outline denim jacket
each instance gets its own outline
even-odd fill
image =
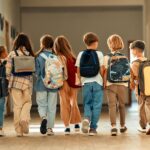
[[[42,78],[46,77],[45,76],[45,60],[41,55],[40,57],[40,53],[39,55],[36,59],[36,79],[35,88],[34,86],[35,91],[38,91],[36,92],[41,91],[56,92],[59,90],[51,90],[46,88],[43,82]],[[52,52],[48,50],[45,50],[41,53],[43,53],[47,56],[50,56],[48,55]]]

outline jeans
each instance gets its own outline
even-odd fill
[[[36,95],[36,99],[38,106],[38,111],[41,118],[46,117],[47,117],[47,122],[48,120],[47,127],[48,128],[53,128],[54,126],[56,113],[57,101],[57,92],[51,92],[43,91],[39,91],[41,92],[37,92]]]
[[[5,97],[1,97],[3,98],[0,98],[0,128],[3,128],[3,123],[4,117],[5,103]]]
[[[96,129],[97,128],[97,124],[100,116],[102,106],[103,98],[103,93],[102,86],[100,85],[96,82],[90,82],[92,83],[88,83],[84,84],[83,89],[83,97],[84,113],[84,118],[85,118],[89,119],[91,123],[90,124],[90,128]]]

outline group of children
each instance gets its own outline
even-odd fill
[[[81,131],[92,136],[97,134],[97,125],[101,112],[103,100],[103,89],[105,89],[107,94],[109,109],[109,113],[111,125],[111,135],[116,136],[118,131],[116,124],[116,109],[118,108],[120,115],[120,132],[123,133],[127,131],[127,128],[125,122],[125,105],[129,80],[130,80],[130,88],[135,89],[139,107],[140,127],[139,131],[144,132],[148,135],[150,135],[150,97],[140,94],[139,95],[138,84],[140,79],[138,75],[139,66],[140,62],[136,60],[144,61],[146,59],[143,54],[145,47],[145,43],[142,41],[135,41],[129,46],[136,59],[131,65],[131,72],[130,70],[130,66],[126,57],[120,52],[124,47],[123,39],[120,36],[115,34],[110,36],[107,41],[108,46],[110,50],[110,53],[104,57],[102,52],[98,51],[99,38],[95,33],[89,32],[84,35],[83,39],[86,49],[80,52],[77,58],[73,52],[72,48],[67,38],[63,36],[59,36],[55,39],[50,35],[47,34],[41,37],[40,42],[40,49],[35,55],[34,53],[29,39],[27,35],[21,32],[15,39],[12,51],[11,51],[7,57],[7,50],[2,45],[0,48],[0,63],[2,70],[0,74],[0,117],[0,136],[4,135],[3,127],[5,99],[9,92],[13,100],[14,124],[16,133],[18,137],[22,137],[25,134],[29,133],[30,112],[32,104],[32,89],[36,90],[36,101],[38,106],[38,110],[41,120],[40,130],[41,134],[53,135],[54,134],[53,130],[55,121],[57,102],[57,96],[59,93],[60,105],[60,112],[61,118],[65,126],[65,134],[67,135],[71,133],[70,124],[74,124],[75,131],[79,132],[80,128],[81,116],[77,101],[78,90],[82,87],[83,100],[84,116]],[[33,88],[33,78],[32,74],[24,74],[19,76],[14,73],[14,60],[13,58],[19,56],[30,56],[35,57],[35,70],[36,82]],[[116,64],[117,60],[120,64],[119,69]],[[1,82],[4,78],[5,83]]]

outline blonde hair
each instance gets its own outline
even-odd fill
[[[107,41],[107,44],[110,50],[114,51],[118,50],[122,50],[124,47],[123,39],[121,38],[122,37],[116,34],[114,34],[110,36]]]
[[[68,40],[65,36],[61,35],[62,36],[59,36],[55,39],[54,44],[54,50],[57,55],[64,55],[66,58],[71,59],[76,58],[73,51],[71,46]]]

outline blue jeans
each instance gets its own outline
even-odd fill
[[[3,123],[4,117],[5,103],[5,97],[1,98],[0,99],[0,128],[3,128]]]
[[[56,115],[57,99],[57,92],[51,92],[43,91],[39,91],[41,92],[37,92],[36,95],[36,99],[38,106],[38,111],[41,118],[46,117],[47,117],[47,122],[48,120],[47,127],[48,128],[53,128],[54,126],[55,119]]]
[[[97,128],[97,124],[100,116],[102,106],[103,98],[103,92],[101,84],[100,86],[97,82],[93,82],[91,83],[86,83],[83,87],[83,97],[84,113],[84,118],[85,118],[89,119],[91,123],[90,124],[90,128],[96,129]]]

